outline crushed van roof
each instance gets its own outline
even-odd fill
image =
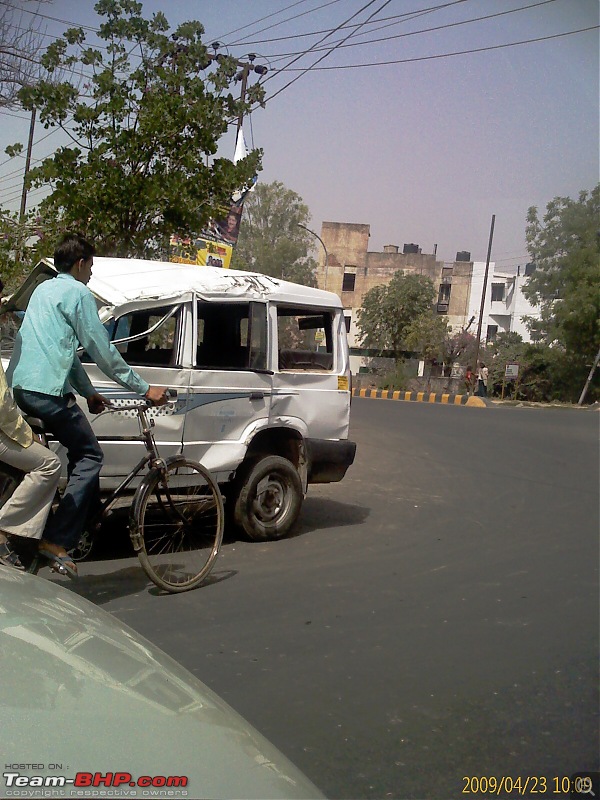
[[[136,259],[95,257],[89,288],[102,300],[115,307],[145,300],[173,300],[189,298],[191,292],[205,298],[262,300],[266,299],[295,304],[302,303],[325,307],[343,307],[340,298],[334,293],[272,278],[263,274],[204,266]]]

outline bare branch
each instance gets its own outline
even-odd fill
[[[45,30],[42,23],[42,19],[26,12],[25,5],[34,10],[45,0],[4,0],[0,5],[0,107],[10,107],[17,104],[17,93],[23,86],[35,84],[42,72],[39,55],[44,46],[42,42]]]

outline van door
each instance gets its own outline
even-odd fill
[[[223,482],[244,458],[248,442],[255,432],[269,425],[272,388],[272,372],[267,369],[267,302],[211,301],[197,298],[194,307],[194,365],[190,375],[189,397],[184,429],[185,455],[200,461]]]
[[[272,324],[277,331],[276,367],[273,378],[273,397],[270,422],[292,425],[302,432],[306,438],[333,440],[348,438],[350,393],[346,333],[342,310],[304,307],[280,304],[271,308]]]
[[[177,403],[151,409],[149,413],[154,420],[154,433],[162,458],[181,453],[183,446],[183,434],[190,376],[189,359],[187,365],[185,350],[186,332],[192,330],[192,314],[191,303],[175,303],[129,311],[116,316],[105,323],[111,339],[122,356],[150,385],[164,386],[177,391]],[[91,423],[105,453],[105,459],[101,479],[102,488],[108,488],[116,483],[114,479],[125,476],[145,453],[144,445],[134,438],[139,435],[138,417],[134,411],[91,416]],[[84,353],[81,359],[94,386],[116,406],[121,402],[137,396],[109,379]]]

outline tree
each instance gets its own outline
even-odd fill
[[[39,204],[43,217],[56,217],[63,229],[74,228],[95,241],[99,254],[152,257],[165,252],[171,234],[198,237],[210,217],[219,217],[234,191],[250,181],[260,166],[261,151],[255,151],[234,166],[231,160],[216,157],[218,141],[241,110],[247,111],[251,104],[261,100],[263,89],[255,85],[249,89],[246,103],[235,99],[228,89],[236,74],[236,60],[226,57],[213,59],[202,42],[203,26],[195,20],[180,24],[170,36],[168,21],[159,11],[149,21],[141,16],[141,4],[132,0],[100,0],[94,8],[103,19],[98,35],[105,44],[103,48],[86,46],[86,35],[81,28],[72,28],[50,45],[41,60],[50,75],[64,68],[91,73],[83,95],[72,81],[42,81],[18,93],[24,108],[37,108],[44,127],[62,127],[73,143],[60,148],[29,173],[32,186],[49,186],[52,193]]]
[[[41,18],[24,13],[25,6],[30,5],[33,9],[45,0],[30,2],[26,0],[4,0],[0,5],[0,107],[10,107],[17,104],[17,96],[20,89],[37,81],[42,71],[39,56],[42,46]]]
[[[233,255],[232,268],[254,271],[309,286],[317,286],[315,273],[316,263],[309,253],[314,248],[314,237],[300,226],[309,223],[310,214],[301,197],[277,180],[269,184],[258,183],[246,197],[238,242]]]
[[[536,270],[523,287],[523,294],[532,302],[542,306],[539,320],[529,318],[529,327],[533,334],[549,344],[558,343],[575,356],[593,359],[600,346],[600,329],[598,325],[600,314],[600,272],[598,268],[599,244],[600,184],[590,192],[582,191],[576,201],[566,197],[557,197],[548,203],[543,220],[539,220],[537,209],[533,206],[528,211],[526,233],[528,249]]]
[[[451,365],[460,360],[464,364],[474,361],[474,357],[476,346],[476,337],[464,330],[453,333],[445,317],[441,316],[432,310],[428,310],[410,323],[406,330],[405,337],[406,346],[422,355],[423,359],[432,366],[436,362],[440,362],[444,365]],[[442,375],[445,373],[442,367]]]
[[[434,362],[444,362],[446,358],[446,346],[449,336],[449,328],[447,319],[430,310],[410,322],[405,331],[404,341],[407,348],[415,351],[421,355],[425,362],[432,366]]]
[[[405,337],[411,322],[430,309],[436,296],[432,281],[424,276],[412,274],[405,275],[398,270],[387,285],[376,286],[367,292],[363,299],[362,307],[358,310],[357,323],[360,330],[360,340],[363,347],[381,350],[394,350],[397,362],[401,357],[400,351],[405,348]]]

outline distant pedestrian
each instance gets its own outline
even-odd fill
[[[472,369],[469,365],[468,367],[467,365],[465,375],[465,385],[467,394],[471,395],[474,385],[474,377]]]
[[[487,397],[488,377],[489,371],[485,364],[481,362],[478,372],[477,381],[477,388],[476,395],[482,397]]]

